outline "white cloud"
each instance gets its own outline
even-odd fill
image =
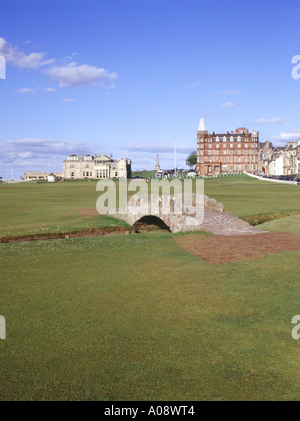
[[[221,95],[236,96],[241,95],[242,92],[238,90],[225,89],[225,90],[218,92],[214,93],[217,95]]]
[[[99,85],[109,89],[114,88],[113,81],[118,78],[117,72],[108,72],[106,69],[85,64],[80,65],[73,61],[68,62],[61,65],[54,65],[55,61],[53,58],[45,60],[46,53],[42,52],[32,52],[28,54],[25,53],[17,47],[13,46],[7,42],[4,38],[0,38],[0,55],[4,56],[7,63],[20,68],[33,69],[39,68],[43,66],[46,67],[45,72],[52,80],[57,80],[60,87],[69,86],[92,86]],[[66,59],[72,60],[72,57],[78,56],[78,53],[74,53]]]
[[[220,107],[226,109],[228,108],[231,108],[235,106],[235,103],[234,102],[230,102],[230,101],[225,103]]]
[[[261,118],[257,119],[255,122],[255,124],[279,124],[284,122],[284,119],[279,117],[274,117],[269,119]]]
[[[273,141],[280,143],[285,143],[288,141],[292,141],[300,139],[300,129],[295,129],[293,130],[281,132],[280,133],[278,136],[272,136],[268,138],[268,140]]]
[[[52,93],[57,92],[57,89],[51,88],[43,88],[42,91],[46,93]]]
[[[52,139],[50,139],[22,138],[24,139],[11,140],[7,140],[0,142],[0,150],[1,162],[11,162],[17,159],[23,159],[29,157],[34,159],[55,157],[66,157],[72,153],[90,153],[90,145],[83,142],[78,142],[74,143],[67,141]],[[62,165],[61,158],[60,161]]]
[[[30,93],[34,93],[35,91],[36,90],[31,88],[25,87],[19,90],[17,90],[18,93],[23,94]]]
[[[66,98],[62,101],[66,103],[71,102],[76,102],[76,99],[68,98]]]
[[[103,68],[98,68],[95,66],[91,66],[84,64],[79,66],[76,62],[72,62],[67,65],[59,66],[55,66],[51,68],[47,69],[46,73],[50,76],[51,79],[56,79],[61,87],[70,86],[90,86],[101,85],[106,87],[113,87],[112,80],[118,78],[117,72],[109,72]]]
[[[174,145],[148,144],[132,144],[122,148],[130,152],[137,152],[162,153],[167,153],[174,152]],[[186,145],[182,144],[184,145],[177,145],[176,150],[177,154],[185,154],[190,152],[192,147],[192,150],[195,149],[195,145]]]
[[[54,62],[54,59],[44,60],[45,53],[41,52],[42,53],[32,53],[26,54],[22,51],[16,47],[14,47],[8,43],[4,38],[0,38],[0,54],[4,56],[7,62],[17,67],[22,68],[34,69],[44,65],[48,65]]]
[[[186,89],[193,88],[201,86],[201,83],[199,81],[195,81],[191,83],[187,83],[184,87]]]

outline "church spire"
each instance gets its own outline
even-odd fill
[[[160,171],[159,159],[159,155],[157,152],[156,164],[155,169],[156,171]]]

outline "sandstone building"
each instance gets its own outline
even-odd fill
[[[107,178],[112,179],[116,178],[121,179],[131,178],[131,160],[127,158],[122,158],[118,161],[113,159],[111,154],[110,157],[103,154],[97,155],[83,155],[79,156],[75,154],[71,154],[67,159],[63,161],[63,177],[66,179],[103,179]]]
[[[218,134],[214,132],[208,134],[206,127],[205,120],[201,117],[197,134],[197,159],[196,170],[199,175],[204,176],[224,174],[232,174],[246,171],[254,174],[258,174],[258,154],[259,132],[255,130],[251,133],[245,128],[240,128],[234,131]]]
[[[272,147],[271,151],[267,154],[262,153],[261,160],[261,171],[265,174],[269,176],[300,176],[300,139],[295,141],[288,141],[285,146],[276,147]]]

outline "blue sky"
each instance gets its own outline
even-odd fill
[[[299,106],[300,80],[292,79],[292,57],[300,54],[300,2],[296,0],[283,1],[197,0],[26,0],[0,0],[0,54],[6,58],[6,80],[0,80],[0,177],[10,177],[12,168],[17,179],[27,170],[61,171],[63,159],[71,153],[112,153],[115,158],[132,157],[133,169],[153,169],[159,152],[161,168],[173,167],[173,147],[177,144],[178,166],[184,168],[187,154],[196,148],[196,133],[200,117],[205,117],[208,131],[222,132],[242,126],[260,131],[260,141],[270,140],[277,145],[300,136]]]

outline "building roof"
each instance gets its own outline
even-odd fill
[[[198,132],[199,131],[207,131],[205,120],[204,118],[201,118],[199,122]]]

